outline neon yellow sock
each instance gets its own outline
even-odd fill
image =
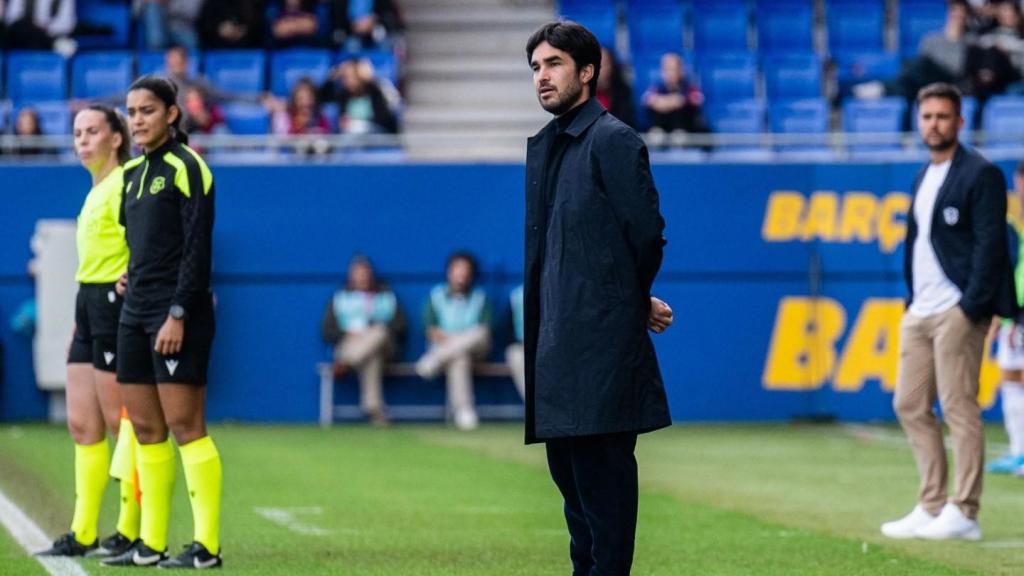
[[[97,525],[103,497],[109,477],[108,472],[110,464],[110,449],[106,438],[100,441],[91,445],[75,445],[75,477],[76,497],[74,514],[71,527],[77,541],[84,545],[92,545],[97,539]]]
[[[138,454],[139,482],[142,494],[141,509],[140,537],[147,546],[157,551],[164,551],[167,547],[167,536],[172,497],[176,471],[173,445],[169,438],[159,444],[139,445]]]
[[[117,531],[130,540],[134,540],[139,537],[141,514],[141,508],[135,494],[136,486],[134,480],[120,480],[120,510],[117,525]]]
[[[180,447],[181,456],[193,514],[195,535],[194,540],[204,545],[211,554],[219,553],[219,538],[222,478],[222,468],[219,453],[211,437],[206,436]]]

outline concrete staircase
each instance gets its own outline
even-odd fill
[[[525,44],[530,34],[542,24],[555,18],[550,0],[402,0],[407,24],[408,62],[406,82],[407,105],[403,118],[408,154],[417,159],[474,160],[523,160],[525,153],[525,140],[552,118],[540,108],[532,87],[531,74],[525,55]]]

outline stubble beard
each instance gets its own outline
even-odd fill
[[[955,134],[950,137],[941,137],[936,143],[931,143],[926,139],[924,143],[931,152],[945,152],[952,148],[957,142],[957,135]]]
[[[556,93],[559,97],[553,105],[549,104],[545,104],[543,100],[540,101],[542,108],[546,111],[556,116],[560,116],[572,109],[581,96],[583,89],[582,83],[576,79],[566,89],[564,93],[556,89]]]

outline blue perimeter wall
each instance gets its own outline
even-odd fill
[[[445,257],[454,248],[469,248],[481,257],[484,284],[494,299],[497,323],[494,359],[500,359],[509,333],[507,292],[518,283],[522,268],[523,169],[521,165],[392,165],[384,166],[213,166],[217,193],[214,281],[218,304],[218,328],[211,369],[208,412],[212,420],[311,422],[317,418],[318,390],[314,364],[330,357],[319,337],[319,323],[326,300],[341,280],[348,258],[355,250],[370,254],[384,279],[395,288],[412,322],[403,357],[412,360],[424,349],[420,309],[429,286],[442,280]],[[826,371],[817,382],[792,382],[776,390],[764,383],[778,307],[784,298],[817,295],[830,298],[846,312],[845,327],[850,327],[866,298],[900,298],[904,292],[901,276],[902,248],[883,250],[871,237],[837,242],[810,233],[789,241],[766,241],[766,212],[772,192],[793,191],[808,199],[814,191],[834,191],[838,198],[851,191],[865,191],[880,199],[894,191],[906,193],[919,166],[906,164],[778,165],[655,165],[669,245],[655,291],[676,309],[677,326],[655,339],[675,421],[761,421],[830,414],[846,420],[891,420],[891,397],[876,377],[839,391],[831,384],[830,349],[841,355],[850,331],[822,345],[812,322],[798,326],[816,353],[793,352],[805,371]],[[4,350],[3,379],[0,385],[0,421],[46,418],[47,398],[34,385],[29,341],[11,333],[9,316],[34,291],[26,272],[30,238],[37,218],[74,218],[89,186],[87,173],[77,166],[9,166],[0,168],[3,200],[0,218],[0,333]],[[406,381],[386,388],[386,400],[395,403],[443,403],[443,384]],[[518,401],[510,382],[495,379],[477,384],[480,402],[506,403]],[[354,384],[338,384],[339,402],[355,402]],[[821,271],[820,281],[812,281],[811,270]]]

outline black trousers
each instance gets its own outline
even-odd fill
[[[637,437],[636,433],[627,433],[548,440],[546,444],[547,458],[551,475],[564,499],[564,512],[570,536],[570,556],[573,567],[573,576],[628,576],[632,565],[637,517],[638,486],[637,467],[634,453]]]

